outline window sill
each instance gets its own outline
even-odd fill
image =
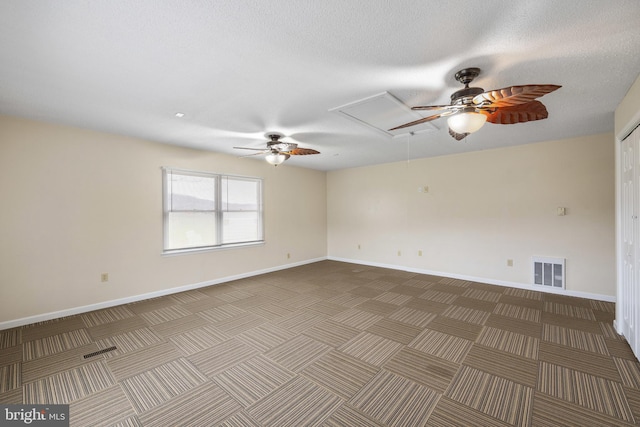
[[[230,244],[219,246],[213,246],[194,248],[178,249],[170,250],[166,250],[161,253],[162,256],[169,256],[182,255],[194,253],[212,252],[249,247],[262,246],[266,243],[263,241],[258,241],[254,242],[240,243],[234,244]]]

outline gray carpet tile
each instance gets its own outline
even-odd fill
[[[317,324],[312,328],[305,331],[304,334],[316,340],[327,344],[334,347],[338,347],[353,338],[361,332],[359,329],[346,325],[330,319],[327,319]]]
[[[23,385],[24,403],[32,404],[37,403],[67,404],[114,385],[116,382],[114,376],[103,361],[98,361],[92,363],[79,366]]]
[[[374,419],[386,425],[393,426],[426,426],[430,414],[435,407],[440,396],[436,391],[416,383],[406,378],[390,372],[382,370],[348,402]]]
[[[379,369],[372,365],[364,362],[345,353],[338,351],[331,351],[323,356],[300,372],[302,375],[332,392],[343,399],[348,400],[358,391],[372,379]]]
[[[537,359],[540,340],[533,337],[497,328],[489,327],[485,327],[475,342],[480,345],[493,348],[520,356],[533,359]]]
[[[538,360],[540,363],[545,362],[551,363],[588,373],[597,373],[599,377],[607,378],[613,381],[620,382],[621,378],[613,358],[596,353],[582,351],[569,347],[541,341]]]
[[[100,310],[94,311],[80,315],[81,318],[87,327],[91,327],[113,322],[133,317],[135,316],[128,305],[123,305]]]
[[[478,345],[474,345],[466,356],[464,360],[465,365],[524,385],[531,388],[535,388],[538,376],[538,365],[537,361],[529,358],[520,357],[510,353],[506,353],[499,350]]]
[[[431,389],[441,394],[445,391],[454,376],[460,367],[459,364],[434,356],[425,353],[405,346],[383,365],[385,369]]]
[[[23,404],[23,392],[22,387],[18,387],[8,391],[0,393],[0,403],[5,404]]]
[[[126,332],[149,327],[149,324],[142,318],[136,316],[132,316],[123,319],[119,319],[112,322],[107,322],[87,328],[88,331],[93,340],[98,340],[103,339],[117,335],[120,335]]]
[[[113,374],[119,381],[134,375],[136,375],[154,367],[171,361],[180,358],[182,354],[170,343],[163,342],[149,346],[111,358],[107,359],[107,364]]]
[[[461,338],[466,340],[475,341],[484,327],[482,325],[465,321],[442,315],[437,317],[431,322],[429,323],[428,328],[433,330],[438,331]]]
[[[229,339],[230,337],[212,326],[209,325],[186,331],[171,336],[169,340],[181,353],[187,356],[197,353]]]
[[[429,427],[458,427],[470,425],[477,427],[511,427],[512,424],[503,421],[455,401],[443,395],[440,399],[436,407],[429,418]]]
[[[354,427],[384,427],[384,424],[378,422],[346,404],[344,404],[336,411],[332,415],[323,425],[323,427],[347,427],[345,426]]]
[[[22,329],[18,328],[11,329],[5,330],[0,331],[0,350],[2,350],[13,347],[18,346],[22,341]],[[32,331],[39,331],[39,328],[33,328]],[[47,332],[44,332],[46,337]]]
[[[363,332],[338,348],[341,351],[365,362],[375,366],[381,366],[404,346],[395,341],[367,332]]]
[[[387,318],[383,318],[365,330],[367,332],[407,345],[423,330],[421,328],[397,321]]]
[[[343,400],[327,390],[301,377],[297,377],[275,390],[267,396],[249,407],[246,411],[264,426],[320,426],[336,410],[341,406]]]
[[[178,359],[153,368],[137,375],[126,378],[119,383],[132,404],[137,414],[145,412],[152,408],[162,404],[168,400],[185,392],[201,384],[205,383],[208,379],[196,369],[194,368],[192,364],[184,359]]]
[[[389,318],[396,321],[421,328],[423,328],[429,324],[433,320],[437,317],[437,315],[428,311],[406,307],[401,307],[389,315]]]
[[[162,405],[157,406],[150,410],[145,412],[138,417],[144,427],[191,426],[215,426],[237,413],[242,409],[241,405],[216,385],[211,382],[207,382],[167,401]]]
[[[75,401],[70,404],[70,425],[101,427],[106,427],[115,425],[119,423],[126,423],[127,420],[136,415],[127,397],[119,385],[115,385],[107,388]]]
[[[83,346],[91,343],[91,338],[85,329],[79,329],[72,331],[62,333],[26,342],[23,345],[23,350],[24,360],[28,361],[47,356],[67,350]]]
[[[115,335],[96,341],[96,343],[100,349],[109,348],[115,346],[116,350],[105,354],[105,357],[114,357],[125,353],[130,352],[150,346],[162,343],[163,341],[162,337],[149,328],[144,327],[144,328],[128,331],[121,334]],[[90,353],[88,350],[86,353]]]
[[[430,329],[426,329],[417,336],[408,346],[412,348],[455,363],[461,363],[464,359],[474,343],[465,339]]]
[[[245,407],[247,407],[260,400],[279,387],[296,377],[295,373],[275,363],[263,356],[259,355],[243,362],[215,376],[213,380],[231,396]]]
[[[616,304],[336,261],[323,261],[231,282],[7,330],[0,332],[0,403],[70,403],[71,426],[120,426],[124,427],[179,426],[268,427],[275,426],[369,427],[460,426],[640,426],[640,365],[624,339],[612,328]]]
[[[68,370],[86,363],[92,363],[97,359],[84,359],[83,356],[97,351],[99,348],[95,342],[84,346],[36,359],[22,362],[22,380],[24,383],[31,382],[37,379],[49,376],[54,373],[62,372]]]
[[[0,393],[7,392],[16,389],[20,387],[22,383],[21,372],[21,367],[19,363],[14,363],[10,364],[7,364],[3,366],[0,366]]]
[[[609,355],[608,348],[604,336],[600,335],[573,329],[565,328],[555,325],[544,324],[543,329],[542,340],[583,350],[602,354]]]
[[[80,329],[84,328],[86,326],[81,317],[75,316],[73,317],[67,317],[25,326],[21,329],[14,329],[9,332],[13,332],[12,336],[15,337],[21,336],[21,342],[25,343],[29,341],[36,340],[55,335]],[[13,341],[15,346],[15,338]]]
[[[623,398],[624,392],[622,384],[605,378],[545,362],[541,362],[538,384],[538,390],[543,393],[578,405],[592,410],[601,413],[627,421],[634,419],[627,401]]]
[[[266,357],[290,370],[294,372],[299,372],[331,350],[331,346],[315,340],[305,335],[299,335],[285,342],[264,353]]]
[[[236,338],[254,348],[260,352],[265,352],[296,337],[295,333],[289,330],[283,328],[280,324],[276,325],[271,323],[265,323],[246,331],[236,336]]]
[[[508,380],[468,366],[463,365],[452,381],[445,394],[449,398],[514,426],[528,426],[533,404],[533,388]]]
[[[18,345],[13,346],[0,349],[0,366],[3,366],[9,364],[21,362],[23,359],[23,355],[22,346]]]
[[[214,345],[209,348],[189,356],[188,359],[193,362],[200,371],[211,377],[221,373],[226,370],[229,369],[245,360],[258,354],[257,350],[250,346],[235,338],[230,339]]]

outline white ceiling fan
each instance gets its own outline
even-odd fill
[[[548,117],[547,109],[537,98],[559,89],[560,85],[543,84],[514,86],[488,91],[478,87],[469,87],[470,83],[480,74],[480,68],[468,68],[458,71],[455,75],[455,79],[466,86],[451,95],[451,105],[414,106],[411,110],[434,111],[443,111],[439,113],[392,128],[391,131],[420,124],[440,118],[449,116],[448,123],[450,135],[457,140],[461,140],[471,133],[477,131],[487,122],[498,124],[513,124],[544,119]]]
[[[266,148],[234,147],[236,149],[259,151],[257,153],[251,154],[248,156],[265,155],[265,160],[269,163],[275,166],[281,164],[293,155],[305,155],[320,154],[320,152],[313,149],[298,147],[298,143],[286,142],[280,140],[285,137],[283,134],[275,132],[269,132],[264,135],[269,139],[266,143]]]

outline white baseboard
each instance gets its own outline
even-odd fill
[[[431,275],[496,285],[556,294],[610,302],[616,302],[616,297],[598,294],[584,292],[550,288],[528,284],[491,279],[479,277],[462,275],[453,273],[420,269],[388,264],[375,263],[358,260],[348,259],[336,257],[326,257],[330,260],[390,269],[405,271],[414,273]]]
[[[157,291],[68,309],[8,321],[0,322],[0,330],[4,330],[35,323],[84,313],[92,311],[182,292],[219,284],[313,263],[325,260],[329,260],[411,272],[490,284],[564,295],[611,302],[615,302],[616,298],[611,296],[566,290],[558,290],[525,284],[443,272],[429,270],[409,268],[396,265],[368,262],[360,260],[347,259],[336,257],[322,257],[240,274],[202,282]]]
[[[0,322],[0,330],[4,330],[35,323],[79,314],[120,305],[173,294],[228,282],[260,275],[299,266],[326,260],[328,258],[322,257],[303,261],[235,275],[193,284],[186,285],[128,297],[62,310],[8,321]]]

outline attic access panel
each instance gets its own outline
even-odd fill
[[[412,110],[403,103],[388,92],[384,92],[379,94],[346,104],[329,110],[357,123],[370,128],[389,137],[395,138],[412,134],[437,131],[439,129],[429,121],[425,123],[411,127],[411,129],[405,128],[392,131],[388,130],[401,124],[417,120],[427,116]]]

